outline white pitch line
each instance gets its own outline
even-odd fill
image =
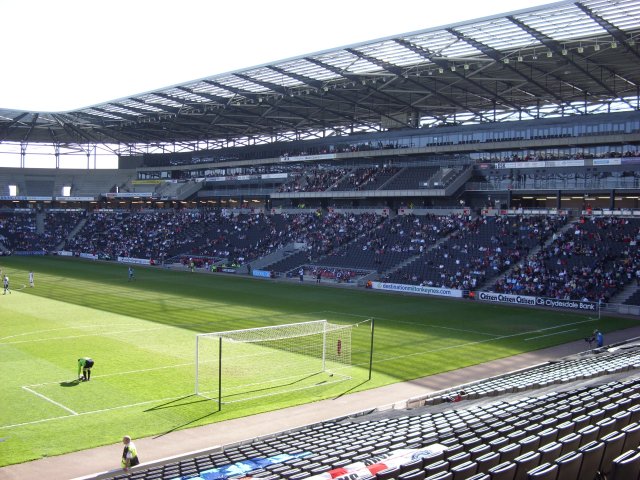
[[[123,327],[135,325],[140,325],[137,323],[127,323],[123,324],[105,324],[78,326],[73,326],[63,327],[52,329],[38,330],[29,332],[25,332],[18,334],[2,337],[0,337],[0,341],[21,336],[34,335],[43,333],[47,333],[55,331],[77,329],[103,328]]]
[[[395,359],[425,354],[466,346],[490,342],[494,341],[528,334],[538,332],[546,331],[567,326],[593,322],[592,319],[576,322],[525,332],[494,338],[460,344],[422,352],[417,352],[412,354],[389,357],[379,360],[374,361],[375,365]],[[104,409],[94,411],[78,413],[75,415],[85,415],[127,408],[140,405],[163,401],[179,399],[183,397],[169,397],[171,398],[160,399]],[[0,430],[16,427],[41,423],[70,417],[72,415],[65,415],[63,416],[55,417],[17,424],[0,426]]]
[[[431,325],[426,325],[426,326],[434,328],[438,328],[442,329],[455,331],[475,334],[489,336],[497,338],[500,338],[500,335],[492,334],[485,332],[476,331],[472,330],[465,329],[461,329],[449,327],[446,327],[438,325],[434,325],[430,324]]]
[[[585,321],[576,322],[540,329],[508,335],[482,340],[471,342],[467,342],[434,349],[430,350],[403,355],[384,357],[379,360],[375,360],[374,363],[378,364],[392,360],[409,357],[428,354],[451,349],[468,346],[491,342],[514,337],[540,332],[551,330],[568,326],[593,322],[593,320],[583,320]]]
[[[96,375],[92,375],[92,379],[101,378],[116,376],[138,373],[146,372],[165,369],[176,368],[187,366],[193,366],[195,363],[191,362],[187,363],[151,368],[130,371],[118,372],[110,374]],[[38,387],[48,385],[59,384],[69,380],[59,380],[61,381],[48,382],[37,384],[33,384],[25,386],[27,387]]]
[[[53,404],[69,412],[74,415],[78,415],[78,413],[71,409],[65,406],[60,403],[53,400],[47,397],[46,396],[34,391],[27,387],[24,386],[20,388],[22,388],[27,391]]]
[[[16,427],[32,425],[75,416],[80,416],[122,409],[153,403],[179,399],[184,398],[184,395],[177,397],[170,397],[152,400],[103,409],[77,413],[73,411],[73,415],[63,415],[61,416],[21,423],[8,425],[1,425],[0,430]],[[72,412],[71,410],[61,405],[60,406]],[[36,392],[31,392],[34,393],[38,395]]]
[[[568,329],[570,330],[559,331],[561,332],[556,332],[549,334],[543,335],[527,338],[524,339],[524,341],[527,341],[545,337],[556,335],[563,333],[575,331],[578,329]]]
[[[160,330],[166,328],[165,326],[158,326],[160,327],[131,330],[125,331],[107,332],[103,332],[87,334],[73,336],[59,337],[53,337],[40,339],[28,340],[23,340],[11,342],[0,342],[0,345],[12,345],[26,343],[33,343],[45,341],[56,340],[66,340],[94,336],[109,336],[118,335],[126,333],[140,332],[144,332],[156,330]]]

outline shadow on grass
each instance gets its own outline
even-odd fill
[[[246,395],[255,394],[266,392],[284,387],[289,387],[309,379],[319,374],[317,373],[313,373],[308,375],[292,381],[285,383],[281,383],[275,384],[271,386],[267,386],[262,388],[257,388],[233,394],[224,395],[224,399],[236,397],[241,397]],[[309,388],[328,382],[326,380],[319,382],[315,385],[311,385],[307,388]],[[270,393],[265,395],[271,395]]]
[[[75,379],[71,381],[64,381],[59,383],[60,386],[63,387],[73,387],[77,386],[81,383],[79,379]]]
[[[151,412],[162,409],[179,407],[183,406],[190,405],[197,403],[211,401],[208,398],[198,397],[192,401],[186,402],[181,401],[197,396],[195,394],[192,394],[181,397],[179,397],[163,404],[158,405],[143,411],[146,412]]]
[[[364,380],[358,384],[353,386],[332,398],[335,400],[338,399],[345,395],[346,395],[365,384],[369,382],[371,380]]]
[[[203,402],[212,402],[213,400],[206,398],[198,397],[194,394],[183,396],[170,401],[145,410],[144,412],[151,412],[168,408],[181,407]],[[221,409],[219,403],[216,410],[208,413],[176,426],[168,430],[153,437],[155,440],[175,431],[188,427],[188,426],[218,413]],[[196,397],[198,398],[187,402],[181,402],[192,397]]]

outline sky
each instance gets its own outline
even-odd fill
[[[0,35],[2,39],[0,82],[0,108],[46,112],[73,110],[173,85],[266,63],[366,41],[551,3],[551,0],[324,0],[320,2],[305,0],[36,0],[0,0]]]

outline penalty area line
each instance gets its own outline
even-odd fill
[[[130,404],[113,407],[78,413],[62,405],[35,392],[30,390],[26,387],[21,387],[28,390],[37,395],[42,397],[51,402],[72,413],[72,415],[63,415],[56,417],[52,417],[33,421],[7,425],[0,425],[0,430],[43,423],[51,421],[69,418],[73,418],[75,416],[82,416],[129,408],[153,403],[160,402],[165,402],[171,400],[176,400],[184,397],[184,395],[176,397],[169,397]]]
[[[56,401],[25,386],[22,386],[21,388],[57,406],[69,412],[73,415],[78,415],[78,413]]]

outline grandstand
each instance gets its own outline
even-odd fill
[[[327,285],[434,296],[564,312],[640,317],[640,0],[586,0],[561,2],[457,24],[380,39],[215,76],[64,113],[0,111],[0,144],[20,147],[20,168],[0,168],[0,251],[13,255],[58,255],[210,273],[247,275],[266,281],[315,280]],[[307,425],[286,425],[220,445],[203,438],[205,452],[138,467],[130,477],[106,473],[103,478],[194,478],[208,470],[287,453],[300,456],[243,471],[242,475],[268,480],[301,480],[404,449],[443,445],[447,450],[367,476],[379,480],[563,478],[591,478],[585,472],[602,471],[614,478],[638,478],[640,470],[638,344],[621,337],[615,348],[561,355],[544,365],[494,377],[491,371],[463,385],[453,379],[440,391],[393,400],[394,408],[373,404],[314,419]],[[87,169],[26,168],[30,145],[53,148],[58,165],[61,147],[86,149]],[[90,153],[98,146],[119,155],[118,170],[90,169]]]

